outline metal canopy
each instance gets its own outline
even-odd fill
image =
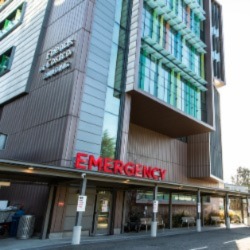
[[[200,190],[204,196],[205,195],[219,196],[223,197],[227,194],[234,197],[250,197],[249,193],[235,191],[223,189],[200,186],[190,185],[186,184],[174,183],[163,181],[157,181],[150,179],[144,179],[137,177],[128,177],[124,175],[118,175],[103,173],[104,172],[86,171],[79,170],[72,168],[62,167],[17,161],[0,159],[0,178],[8,180],[19,180],[34,181],[45,182],[56,181],[60,182],[65,181],[77,181],[82,180],[82,174],[85,173],[88,180],[102,182],[107,184],[107,183],[113,187],[113,184],[119,184],[125,187],[138,187],[136,188],[144,187],[153,188],[157,184],[159,188],[164,189],[168,189],[173,191],[184,192],[196,192]],[[31,167],[35,169],[27,169]]]

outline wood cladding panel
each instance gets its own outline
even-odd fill
[[[188,176],[192,178],[206,178],[210,177],[210,142],[209,144],[210,138],[209,133],[198,135],[188,137]]]
[[[131,161],[137,163],[139,163],[151,166],[157,166],[167,170],[166,181],[169,182],[184,184],[189,184],[205,186],[218,186],[218,184],[209,181],[204,179],[202,180],[191,178],[189,178],[190,168],[192,167],[188,161],[190,152],[189,148],[190,144],[166,136],[149,130],[138,126],[131,123],[129,133],[127,155],[127,161]],[[204,162],[207,163],[208,158],[207,153],[208,147],[203,146],[200,151],[193,146],[192,149],[194,155],[197,154],[198,162],[201,162],[201,168],[207,166],[202,163]],[[205,145],[209,137],[205,134],[206,135],[200,135],[200,138],[193,137],[189,139],[191,142],[202,141]],[[200,171],[206,171],[206,167],[205,170]],[[197,150],[195,153],[195,149]]]
[[[157,166],[167,170],[166,180],[173,182],[187,182],[187,177],[185,174],[187,166],[187,144],[178,140],[173,139],[169,137],[163,135],[132,124],[130,124],[129,138],[128,147],[128,160],[151,166]]]
[[[8,200],[9,202],[9,206],[22,205],[25,212],[25,214],[30,214],[35,215],[36,220],[35,223],[35,230],[36,232],[40,232],[42,228],[43,221],[46,209],[47,202],[49,193],[49,187],[46,185],[39,185],[25,184],[11,183],[11,187],[1,187],[0,190],[0,200]]]
[[[115,212],[114,221],[114,229],[117,228],[121,229],[122,225],[123,206],[124,198],[124,192],[122,191],[117,191],[116,196]]]
[[[63,227],[63,223],[65,215],[66,208],[67,192],[67,187],[62,186],[58,186],[56,193],[55,202],[53,209],[52,219],[50,231],[51,233],[55,232],[59,232],[62,231]]]

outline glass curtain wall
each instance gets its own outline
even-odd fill
[[[124,67],[126,56],[126,42],[128,34],[128,29],[127,25],[129,16],[130,7],[129,1],[125,0],[116,1],[116,7],[115,20],[113,32],[112,48],[109,67],[108,85],[106,97],[105,109],[102,140],[101,152],[101,156],[105,157],[114,158],[116,153],[119,122],[119,118],[121,110],[121,97],[123,92],[124,80]]]
[[[142,49],[140,59],[139,84],[139,88],[145,91],[167,103],[202,121],[201,95],[201,91],[190,82],[182,78],[181,73],[169,68],[163,64],[161,59],[157,59]],[[170,24],[169,20],[165,21],[162,16],[158,16],[156,10],[153,9],[144,2],[142,24],[142,37],[144,38],[148,37],[151,38],[164,49],[168,51],[174,58],[181,62],[198,77],[205,78],[204,65],[204,54],[199,52]],[[184,1],[180,0],[166,0],[166,4],[171,7],[175,14],[181,18],[188,28],[200,38],[201,21]]]
[[[150,223],[152,219],[152,214],[153,190],[130,190],[125,192],[125,206],[124,213],[125,220],[124,227],[124,231],[132,231],[137,229],[135,224],[137,221],[137,226],[139,226],[140,230],[145,230],[146,228],[145,222],[147,222],[147,226],[150,227]],[[196,218],[196,207],[197,199],[196,195],[191,194],[177,193],[172,193],[172,227],[183,227],[188,225],[182,223],[182,217],[189,216]],[[161,227],[169,227],[169,197],[170,199],[169,191],[165,190],[160,190],[157,194],[157,198],[159,205],[157,216],[158,226]]]

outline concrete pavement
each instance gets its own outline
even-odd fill
[[[195,227],[188,228],[158,230],[158,234],[156,238],[150,237],[150,232],[128,233],[120,235],[108,236],[84,237],[81,240],[81,245],[75,246],[71,246],[71,238],[52,240],[48,239],[44,240],[37,239],[19,240],[12,238],[0,240],[0,250],[7,250],[36,249],[40,250],[51,249],[55,250],[60,249],[91,249],[89,250],[110,249],[128,250],[139,249],[172,249],[179,250],[187,249],[191,250],[208,249],[233,249],[250,250],[250,228],[243,226],[234,226],[234,228],[228,230],[223,227],[204,227],[202,233],[197,233]]]

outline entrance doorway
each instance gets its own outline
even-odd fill
[[[95,208],[95,212],[94,235],[105,235],[110,234],[111,217],[112,197],[112,193],[109,191],[98,191],[96,201]]]

